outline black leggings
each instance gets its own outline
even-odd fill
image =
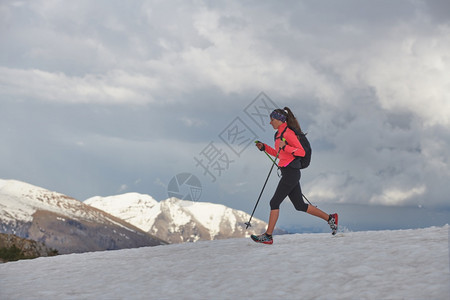
[[[293,168],[289,167],[280,168],[282,175],[276,190],[270,202],[271,210],[277,210],[284,199],[285,199],[288,195],[296,210],[306,212],[308,208],[308,204],[303,201],[302,193],[299,180],[301,176],[300,169]]]

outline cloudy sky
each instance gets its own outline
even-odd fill
[[[48,0],[43,1],[0,1],[0,178],[21,180],[69,195],[81,200],[97,195],[106,196],[129,192],[146,193],[158,200],[167,199],[172,177],[182,173],[194,174],[201,184],[200,201],[212,202],[251,212],[270,168],[270,160],[251,144],[256,139],[272,144],[273,132],[266,113],[275,107],[290,106],[313,146],[313,163],[302,174],[303,193],[316,204],[344,210],[349,207],[385,208],[391,210],[416,207],[450,210],[450,32],[450,1],[244,1],[64,1]],[[273,171],[258,212],[264,220],[268,212],[268,202],[279,178]],[[286,201],[282,210],[291,212],[292,206]]]

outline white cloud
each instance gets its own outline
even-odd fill
[[[206,122],[202,120],[193,118],[190,118],[185,116],[180,119],[183,124],[188,127],[201,127],[206,125]]]
[[[426,191],[426,187],[422,185],[422,186],[405,189],[403,190],[396,187],[388,189],[381,193],[383,194],[374,196],[370,199],[369,203],[373,204],[392,205],[399,205],[406,204],[408,199],[415,197],[424,195]]]
[[[399,41],[393,41],[388,45],[379,49],[378,55],[369,59],[370,63],[366,72],[368,83],[375,87],[381,104],[384,109],[410,111],[420,117],[426,127],[438,124],[446,126],[450,126],[450,103],[448,99],[450,95],[450,78],[447,74],[450,66],[450,27],[439,27],[429,36],[415,36],[411,33],[402,38],[402,30],[396,37]]]
[[[75,76],[69,76],[63,73],[55,73],[32,69],[25,70],[0,67],[0,86],[2,90],[1,94],[5,96],[28,99],[36,99],[42,101],[47,101],[61,103],[92,103],[115,104],[141,104],[154,101],[151,91],[155,84],[155,80],[141,75],[131,75],[122,71],[113,71],[109,73],[100,75],[89,74],[81,77]]]
[[[117,193],[122,193],[128,189],[128,185],[124,184],[123,184],[118,188]]]

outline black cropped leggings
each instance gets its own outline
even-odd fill
[[[303,201],[302,193],[300,185],[300,180],[301,174],[299,169],[288,167],[283,167],[285,168],[280,168],[282,176],[280,180],[276,190],[270,202],[271,210],[277,210],[284,199],[285,199],[288,195],[296,210],[306,212],[308,208],[308,204]]]

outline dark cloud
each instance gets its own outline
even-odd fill
[[[241,117],[267,144],[272,142],[274,131],[261,129],[245,117],[244,109],[262,90],[282,107],[289,106],[296,114],[313,145],[313,163],[302,175],[303,190],[318,203],[329,202],[378,205],[448,206],[450,123],[448,60],[450,45],[446,1],[378,1],[373,3],[346,1],[324,3],[290,1],[268,2],[203,2],[105,1],[81,1],[66,3],[39,1],[27,4],[18,1],[0,4],[2,44],[0,56],[0,137],[2,141],[0,177],[23,180],[83,199],[96,195],[105,196],[126,191],[148,193],[160,200],[167,196],[166,185],[176,173],[191,172],[198,176],[204,186],[202,200],[221,203],[249,211],[248,200],[255,197],[270,166],[268,159],[258,151],[249,148],[239,156],[230,154],[233,162],[214,184],[193,159],[212,141],[225,152],[226,147],[219,135],[237,117]],[[266,197],[273,191],[278,177],[273,176]]]
[[[447,25],[450,23],[450,4],[448,1],[444,0],[438,0],[434,1],[422,1],[422,6],[425,11],[430,14],[429,19],[433,22],[434,22],[438,24]]]

